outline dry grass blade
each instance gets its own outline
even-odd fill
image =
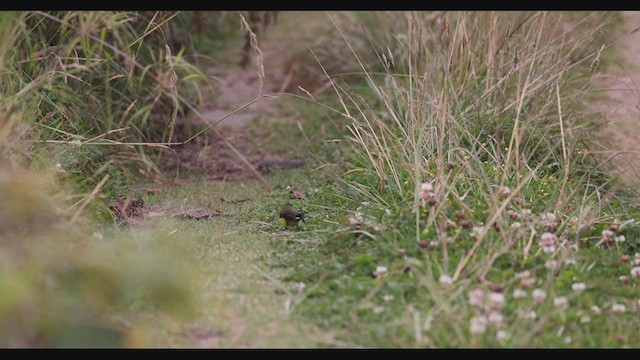
[[[85,208],[95,197],[99,192],[111,175],[106,174],[98,184],[94,188],[91,193],[82,200],[77,210],[75,211],[70,220],[72,223],[76,221],[82,212]]]
[[[173,143],[150,143],[144,142],[126,143],[118,142],[101,144],[96,142],[92,145],[134,145],[158,147],[165,147],[173,145],[181,145],[189,142],[205,131],[209,129],[232,114],[261,99],[268,96],[274,96],[273,95],[263,95],[234,111],[183,142]],[[157,76],[150,72],[142,65],[130,56],[116,47],[97,37],[90,34],[85,34],[88,38],[110,49],[120,56],[121,56],[143,72],[147,76],[151,77],[157,84],[162,84],[162,80]],[[251,162],[219,132],[214,129],[214,132],[222,139],[224,144],[232,150],[239,158],[254,174],[261,182],[266,182],[264,178]],[[82,31],[59,18],[48,13],[41,11],[36,11],[34,13],[64,25],[79,33]],[[179,94],[175,94],[176,98],[179,100],[197,116],[201,120],[206,123],[207,122],[203,115],[188,101]],[[264,79],[264,70],[262,67],[262,76]]]
[[[262,93],[265,78],[264,61],[264,56],[261,50],[258,45],[258,39],[256,35],[252,30],[250,25],[247,22],[243,15],[239,11],[239,15],[241,20],[242,28],[248,32],[250,39],[250,43],[251,47],[256,53],[256,64],[258,68],[259,88],[258,95],[259,97]]]
[[[171,121],[169,127],[169,134],[167,142],[170,143],[173,137],[177,116],[179,105],[177,97],[178,95],[177,84],[179,79],[175,72],[173,63],[171,57],[171,51],[168,45],[165,45],[166,52],[165,57],[166,63],[169,69],[169,76],[170,74],[169,85],[170,95],[173,102],[173,108],[171,117]]]

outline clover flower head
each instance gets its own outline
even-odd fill
[[[547,294],[545,290],[538,288],[533,290],[532,295],[534,302],[539,304],[544,302],[547,296]]]
[[[554,306],[555,306],[561,310],[566,310],[564,309],[568,308],[568,299],[565,297],[558,297],[553,299]]]
[[[573,284],[572,285],[572,290],[577,293],[579,293],[585,290],[586,288],[586,284],[582,282],[578,282]]]
[[[481,334],[485,332],[487,327],[488,321],[488,320],[485,316],[479,315],[481,316],[476,316],[470,319],[470,332],[473,334]]]
[[[388,269],[384,266],[377,266],[375,271],[372,273],[378,278],[385,276],[388,272]]]

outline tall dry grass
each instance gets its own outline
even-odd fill
[[[196,103],[203,76],[196,68],[171,52],[170,47],[153,45],[166,43],[158,25],[170,20],[173,14],[165,14],[144,25],[140,15],[132,12],[5,12],[0,15],[0,154],[0,292],[0,343],[4,347],[102,347],[151,346],[153,334],[160,324],[188,313],[192,301],[189,270],[181,266],[175,255],[160,246],[152,249],[139,242],[109,234],[94,221],[99,213],[105,214],[107,201],[134,179],[157,174],[157,167],[151,157],[157,147],[170,142],[179,110]],[[149,314],[155,315],[152,321],[144,320]]]
[[[420,259],[411,259],[416,286],[422,290],[420,311],[405,316],[409,322],[425,316],[433,320],[427,328],[414,323],[417,346],[460,346],[496,344],[495,339],[470,333],[468,321],[476,312],[465,297],[474,287],[488,285],[490,277],[500,278],[499,272],[509,273],[542,261],[571,262],[579,248],[593,246],[599,239],[598,227],[630,216],[623,207],[611,208],[610,177],[602,171],[602,158],[590,152],[590,144],[601,121],[583,105],[602,51],[607,47],[603,32],[612,15],[604,13],[492,12],[385,12],[364,15],[367,31],[364,36],[373,45],[362,51],[363,41],[352,33],[357,31],[336,23],[336,28],[345,45],[334,51],[349,51],[367,85],[359,91],[335,79],[332,85],[344,119],[348,124],[355,168],[347,172],[345,184],[353,190],[354,200],[362,203],[359,212],[396,214],[396,222],[385,227],[390,231],[377,236],[402,244],[403,238],[410,235],[419,246],[439,249]],[[558,310],[551,308],[534,322],[523,321],[525,312],[504,314],[512,346],[532,344],[534,334],[544,328]],[[555,243],[543,252],[541,233],[551,233]],[[371,68],[371,47],[384,68],[383,73]],[[553,294],[554,276],[552,272],[540,286]],[[516,279],[500,279],[506,293],[519,284]]]

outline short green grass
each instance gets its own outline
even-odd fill
[[[127,226],[114,231],[113,236],[124,237],[144,247],[162,246],[169,247],[176,256],[174,266],[185,267],[194,273],[194,291],[197,303],[195,312],[181,322],[166,324],[148,339],[147,346],[168,347],[305,347],[332,346],[332,340],[327,331],[321,331],[314,325],[306,322],[293,314],[296,299],[300,296],[295,284],[284,283],[281,279],[287,272],[286,268],[275,271],[264,264],[277,255],[271,252],[271,244],[287,242],[292,232],[279,229],[277,215],[286,195],[273,203],[268,216],[262,217],[254,215],[264,198],[263,185],[255,180],[221,183],[213,183],[194,178],[190,184],[176,187],[163,187],[159,193],[144,196],[146,204],[186,210],[197,207],[210,207],[229,215],[200,220],[168,218],[154,218],[148,226]],[[189,335],[188,330],[192,326],[207,334],[199,338]],[[268,233],[255,230],[265,226],[262,221],[275,231]],[[279,180],[273,175],[267,179],[273,187]]]
[[[468,292],[478,286],[488,292],[487,283],[471,283],[464,279],[449,291],[443,291],[441,300],[452,307],[443,306],[440,312],[433,312],[434,300],[429,287],[438,286],[438,278],[446,267],[451,274],[461,258],[474,244],[469,230],[457,228],[449,233],[455,240],[448,245],[445,258],[441,242],[432,247],[423,247],[414,240],[410,208],[400,212],[370,209],[358,234],[348,220],[358,208],[367,209],[371,204],[354,202],[348,188],[339,182],[327,181],[331,174],[309,170],[299,171],[293,183],[308,197],[294,204],[307,211],[307,223],[294,240],[272,243],[275,254],[266,260],[276,269],[287,269],[286,280],[291,284],[306,283],[305,293],[294,310],[325,329],[330,329],[337,334],[339,339],[355,346],[380,347],[637,347],[640,343],[636,334],[640,283],[630,275],[631,262],[640,247],[638,227],[628,226],[615,235],[626,235],[627,242],[610,250],[593,246],[602,230],[608,228],[609,224],[600,224],[586,234],[580,248],[555,269],[547,268],[550,257],[533,247],[532,256],[523,262],[520,256],[504,253],[496,259],[486,277],[489,284],[500,284],[506,303],[503,312],[509,339],[496,340],[497,331],[488,332],[480,339],[468,334],[468,318],[475,310],[468,303]],[[280,228],[273,222],[279,202],[288,195],[289,188],[281,184],[257,209],[262,231],[279,234]],[[534,305],[531,292],[537,288],[544,289],[548,296],[542,304]],[[569,309],[560,312],[551,300],[558,297],[568,297]],[[537,192],[553,180],[545,177],[531,184],[529,192]],[[389,272],[387,276],[377,279],[373,274],[378,266],[385,266]],[[572,290],[572,284],[584,282],[588,288],[579,294]],[[611,313],[613,303],[626,305],[626,313]],[[522,285],[521,278],[526,270],[534,281],[527,287]],[[513,291],[518,288],[527,292],[524,298],[513,298]],[[536,311],[536,320],[523,319],[527,311]],[[483,249],[481,257],[492,255],[491,249]],[[499,237],[497,232],[491,231],[489,237]],[[619,261],[625,254],[631,260]],[[601,313],[594,312],[593,305],[600,309]],[[425,239],[437,239],[426,234]],[[638,210],[634,210],[633,216],[638,217]],[[455,305],[457,312],[450,312]],[[619,280],[626,275],[627,281]]]
[[[301,131],[293,127],[279,129],[290,148],[307,145],[319,167],[300,172],[303,182],[296,185],[309,196],[296,204],[309,212],[307,224],[294,241],[275,244],[276,257],[269,262],[277,268],[293,269],[286,279],[293,283],[304,282],[308,286],[296,310],[351,345],[380,347],[637,347],[638,279],[630,274],[638,247],[637,211],[633,197],[614,191],[592,157],[584,156],[588,149],[580,132],[593,119],[578,116],[570,137],[562,136],[557,128],[559,88],[553,87],[549,104],[526,100],[527,132],[515,136],[521,143],[521,171],[513,170],[509,139],[514,125],[512,112],[495,118],[463,111],[450,115],[461,123],[446,123],[451,132],[467,126],[460,141],[443,144],[453,150],[442,153],[427,126],[422,139],[433,148],[416,156],[427,163],[416,170],[409,156],[421,132],[409,136],[400,132],[423,125],[422,119],[389,119],[392,109],[401,113],[407,84],[397,81],[398,90],[386,83],[375,88],[385,95],[377,97],[372,88],[341,84],[337,96],[321,99],[329,107],[352,113],[351,118],[310,107],[301,117],[310,118]],[[450,186],[434,207],[413,205],[418,197],[420,181]],[[604,232],[617,220],[624,225],[614,235],[627,237],[609,249],[598,246]],[[548,255],[539,245],[541,234],[550,231],[567,243]],[[273,217],[274,203],[289,191],[285,186],[274,189],[271,201],[265,199],[258,215],[265,219]],[[566,120],[584,108],[577,102],[566,101],[560,114]],[[459,91],[458,107],[473,106],[473,87]],[[330,128],[322,133],[342,141],[317,142],[318,137],[308,140],[321,125]],[[487,330],[472,331],[472,319],[487,316],[495,323],[481,326]],[[543,224],[547,212],[555,213],[558,230],[550,230]],[[453,168],[440,168],[428,158],[447,157]],[[474,290],[485,295],[482,306],[471,304],[470,296]],[[341,139],[358,136],[354,128],[365,134],[352,148]],[[565,91],[579,91],[579,83],[567,83]],[[474,227],[481,231],[481,247],[474,238]],[[429,92],[417,87],[409,89],[429,98]],[[276,232],[278,228],[264,224],[262,230]],[[378,267],[386,268],[386,275],[375,276]],[[381,99],[399,103],[384,108]],[[512,192],[500,195],[500,186],[507,186]],[[532,210],[529,220],[522,218],[524,209]],[[455,278],[448,286],[442,274]],[[568,155],[559,147],[567,141]],[[489,305],[489,292],[498,304]],[[458,218],[455,212],[464,210],[464,218]],[[464,116],[479,116],[468,123]],[[501,95],[508,100],[508,87]],[[463,225],[465,219],[472,223],[468,228]],[[540,303],[533,300],[534,289]],[[590,71],[582,67],[571,71]],[[507,101],[497,96],[492,101]]]

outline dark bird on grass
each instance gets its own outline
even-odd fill
[[[287,202],[283,207],[279,215],[279,219],[282,225],[286,228],[292,226],[296,226],[297,229],[302,221],[303,224],[305,220],[304,215],[301,210],[296,210],[291,204]]]

